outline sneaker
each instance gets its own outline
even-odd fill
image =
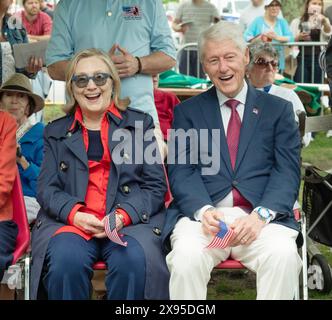
[[[326,134],[326,136],[327,138],[332,137],[332,130],[328,130]]]

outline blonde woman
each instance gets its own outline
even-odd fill
[[[66,108],[67,116],[48,125],[45,130],[45,154],[39,181],[37,199],[42,207],[32,233],[32,254],[34,261],[32,269],[31,295],[33,299],[39,298],[38,289],[43,287],[49,299],[89,299],[91,295],[91,281],[94,263],[100,260],[105,261],[108,270],[105,281],[108,299],[164,299],[168,297],[168,274],[160,244],[160,231],[163,224],[164,196],[166,189],[165,177],[161,160],[149,162],[139,152],[144,152],[149,148],[158,151],[153,133],[153,120],[151,116],[139,111],[128,108],[129,99],[119,99],[120,79],[114,66],[107,54],[95,49],[88,49],[77,54],[70,63],[66,77],[66,87],[69,100]],[[144,140],[143,135],[151,134],[149,139]]]

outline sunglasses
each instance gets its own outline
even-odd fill
[[[262,58],[258,58],[254,63],[256,65],[263,68],[267,68],[270,64],[272,67],[272,68],[276,69],[278,66],[278,62],[274,60],[266,61],[266,60]]]
[[[82,88],[86,87],[91,79],[92,79],[94,83],[98,86],[102,86],[106,84],[108,78],[112,79],[111,75],[107,73],[97,73],[92,76],[84,75],[85,74],[79,75],[74,75],[71,80],[71,81],[75,83],[75,84],[78,88]]]

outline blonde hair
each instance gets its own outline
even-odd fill
[[[121,85],[120,79],[116,69],[113,63],[110,58],[106,53],[98,49],[92,48],[90,49],[86,49],[79,52],[73,57],[68,66],[66,74],[66,95],[68,100],[66,104],[63,109],[64,112],[69,113],[74,113],[78,104],[74,96],[72,88],[72,78],[75,72],[78,62],[83,59],[92,57],[96,57],[103,61],[107,66],[111,75],[113,82],[112,98],[115,105],[120,111],[125,111],[130,103],[130,99],[128,98],[120,99]]]

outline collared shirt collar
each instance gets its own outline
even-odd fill
[[[241,104],[245,105],[248,90],[248,86],[245,80],[243,80],[243,86],[240,92],[234,97],[232,98],[238,100]],[[217,95],[220,107],[221,106],[223,106],[227,100],[231,99],[227,97],[223,94],[216,88]]]
[[[76,109],[74,116],[74,120],[69,130],[69,131],[73,131],[76,127],[78,123],[79,124],[82,126],[84,126],[83,121],[83,115],[80,106],[77,106]],[[116,117],[120,120],[122,119],[122,117],[118,109],[115,106],[113,101],[107,109],[105,113],[110,113]]]

